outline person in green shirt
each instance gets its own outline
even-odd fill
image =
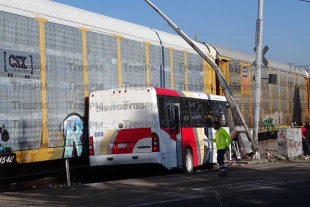
[[[214,121],[216,122],[213,122],[213,128],[216,130],[215,137],[213,140],[216,144],[217,152],[217,161],[220,167],[221,172],[217,175],[220,177],[228,176],[227,175],[226,168],[224,162],[224,156],[226,152],[229,148],[229,146],[231,143],[231,138],[230,136],[225,129],[221,127],[221,125],[218,121]]]

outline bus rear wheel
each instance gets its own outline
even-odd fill
[[[193,157],[191,152],[187,147],[185,151],[185,154],[184,158],[185,156],[184,162],[185,160],[184,167],[184,172],[187,173],[192,173],[193,171]]]

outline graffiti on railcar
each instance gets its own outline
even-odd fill
[[[72,113],[67,116],[62,123],[62,128],[64,143],[64,148],[65,148],[63,157],[66,158],[77,157],[82,156],[83,152],[83,147],[85,139],[84,127],[84,123],[83,119],[80,115],[76,113]]]
[[[1,140],[0,143],[0,166],[6,164],[12,164],[16,163],[16,154],[11,152],[11,148],[10,147],[6,147],[5,143],[7,143],[8,142],[10,137],[9,134],[9,133],[5,127],[4,123],[2,127],[0,127]]]
[[[5,147],[5,143],[8,142],[8,141],[10,137],[9,138],[9,133],[6,129],[4,123],[2,127],[0,127],[1,140],[0,145],[0,153],[3,152],[11,152],[11,149],[9,147]]]

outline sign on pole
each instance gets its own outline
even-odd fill
[[[263,50],[262,55],[262,60],[265,67],[269,66],[268,65],[268,62],[264,55],[266,54],[269,49],[270,48],[266,45]]]
[[[265,67],[269,66],[268,65],[268,62],[264,55],[266,54],[269,49],[270,48],[266,45],[262,51],[262,62]],[[256,59],[253,64],[256,65]],[[256,46],[254,49],[255,53],[256,51]]]

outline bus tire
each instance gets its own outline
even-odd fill
[[[189,148],[186,148],[184,156],[185,160],[184,158],[184,172],[187,173],[192,173],[193,171],[193,157],[191,152]]]

